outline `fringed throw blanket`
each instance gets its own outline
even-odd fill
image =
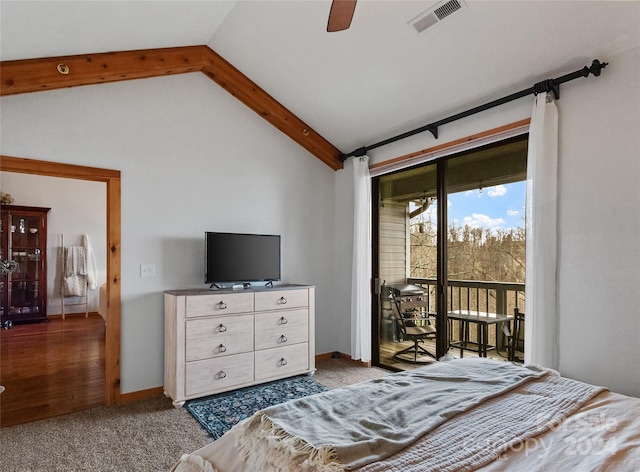
[[[433,365],[344,388],[338,389],[292,401],[262,410],[239,425],[237,446],[249,467],[256,470],[293,470],[334,471],[357,468],[382,460],[410,445],[445,421],[490,399],[552,372],[535,366],[525,367],[498,361],[471,359],[461,359]]]
[[[551,443],[539,440],[536,436],[551,429],[561,427],[561,423],[599,393],[607,389],[554,375],[548,375],[534,381],[526,383],[512,390],[508,394],[491,399],[463,414],[455,417],[426,434],[410,447],[383,460],[363,466],[358,472],[386,472],[392,470],[407,472],[453,472],[472,471],[501,458],[504,453],[518,452],[540,457],[538,448],[551,447]]]

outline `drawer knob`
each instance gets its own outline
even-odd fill
[[[285,304],[287,303],[287,299],[285,297],[281,297],[278,301],[279,304]]]
[[[227,348],[222,344],[220,344],[217,349],[219,353],[223,353],[227,351]]]
[[[279,342],[282,343],[286,343],[288,340],[286,336],[285,335],[281,335],[279,339]]]
[[[225,332],[227,331],[227,327],[221,323],[218,328],[219,332]]]
[[[281,358],[278,363],[279,366],[286,366],[287,364],[287,363],[286,359],[282,358]]]
[[[227,305],[222,301],[220,301],[217,305],[217,306],[219,310],[223,310],[227,308]]]
[[[226,377],[227,375],[224,371],[220,371],[216,374],[216,378],[218,379],[222,379]]]
[[[278,320],[278,324],[281,325],[287,324],[288,320],[284,317],[282,317]]]

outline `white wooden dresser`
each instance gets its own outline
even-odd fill
[[[315,287],[303,285],[277,285],[269,287],[240,290],[174,290],[165,292],[165,340],[164,393],[179,407],[187,400],[286,377],[315,372]]]

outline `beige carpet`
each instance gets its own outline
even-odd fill
[[[168,471],[182,454],[206,445],[210,439],[196,420],[185,409],[175,409],[169,400],[163,397],[128,404],[94,409],[27,424],[0,429],[0,472],[83,471]],[[385,376],[389,371],[375,368],[364,368],[355,363],[339,359],[330,359],[318,363],[315,377],[318,382],[330,387],[336,387]]]

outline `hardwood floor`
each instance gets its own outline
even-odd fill
[[[90,314],[88,318],[75,315],[67,316],[66,320],[51,318],[49,322],[15,325],[9,330],[0,330],[0,383],[6,390],[0,394],[0,426],[4,427],[38,420],[105,405],[105,326],[102,318],[97,314]]]

